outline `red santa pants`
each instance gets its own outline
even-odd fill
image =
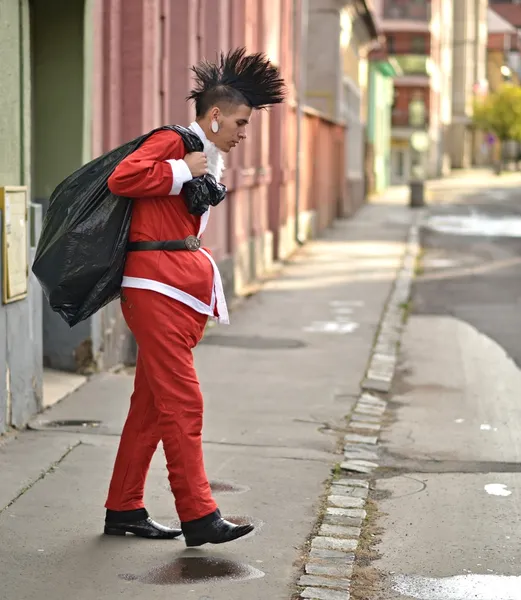
[[[121,303],[124,317],[137,342],[138,356],[134,388],[129,413],[123,430],[105,507],[119,512],[143,508],[144,486],[151,459],[161,439],[167,462],[170,485],[175,498],[177,512],[181,521],[185,522],[206,516],[217,509],[204,468],[202,444],[203,400],[193,361],[192,350],[202,337],[207,318],[190,307],[154,291],[124,288]]]

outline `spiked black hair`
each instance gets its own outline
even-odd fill
[[[285,87],[279,71],[267,58],[263,53],[258,53],[246,55],[246,48],[238,48],[225,55],[221,52],[219,63],[211,63],[205,60],[190,69],[195,73],[196,85],[186,100],[195,100],[196,116],[203,117],[211,107],[220,104],[232,104],[236,105],[245,104],[254,109],[261,109],[273,104],[283,103],[284,99]]]

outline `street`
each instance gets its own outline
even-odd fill
[[[521,474],[520,342],[521,235],[518,174],[496,178],[482,171],[428,182],[428,206],[418,212],[408,208],[406,189],[396,188],[365,206],[353,219],[338,221],[323,237],[302,248],[252,296],[235,307],[230,328],[212,326],[194,353],[206,402],[204,441],[207,472],[223,514],[236,523],[254,522],[255,532],[234,544],[187,550],[182,539],[171,542],[102,537],[103,505],[113,460],[132,389],[132,369],[94,375],[81,388],[30,421],[29,428],[0,445],[0,467],[6,475],[0,494],[2,600],[33,600],[46,596],[55,600],[111,600],[123,594],[128,598],[318,600],[521,600],[520,502]],[[410,301],[404,305],[397,367],[390,392],[377,391],[379,372],[371,370],[371,356],[388,352],[393,326],[386,318],[403,272],[413,222],[419,222],[421,247]],[[169,525],[176,522],[161,449],[154,458],[147,485],[147,507],[154,518]],[[373,376],[373,393],[361,390]]]
[[[0,600],[489,600],[521,600],[521,0],[219,0],[0,0],[0,43],[4,76],[0,94],[0,445]]]
[[[473,178],[436,183],[431,186],[430,205],[423,220],[422,241],[424,252],[414,288],[411,310],[401,347],[401,363],[394,384],[388,425],[381,437],[381,461],[373,492],[378,507],[381,538],[375,546],[380,558],[372,563],[375,581],[367,598],[437,600],[521,600],[521,553],[519,542],[521,531],[521,408],[519,404],[521,347],[519,332],[521,328],[521,199],[518,175],[510,174],[484,184]]]

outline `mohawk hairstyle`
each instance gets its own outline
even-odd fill
[[[270,105],[283,103],[285,95],[285,85],[279,71],[267,58],[263,53],[258,53],[246,55],[246,48],[239,48],[230,52],[225,56],[221,51],[219,63],[210,63],[206,59],[191,68],[195,75],[196,84],[187,99],[195,101],[196,115],[201,118],[213,106],[220,103],[237,104],[245,104],[254,109],[262,109]]]

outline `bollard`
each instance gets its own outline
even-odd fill
[[[410,189],[410,195],[409,206],[412,208],[423,207],[425,204],[424,196],[425,194],[425,186],[423,180],[416,180],[414,181],[410,181],[409,187]]]

